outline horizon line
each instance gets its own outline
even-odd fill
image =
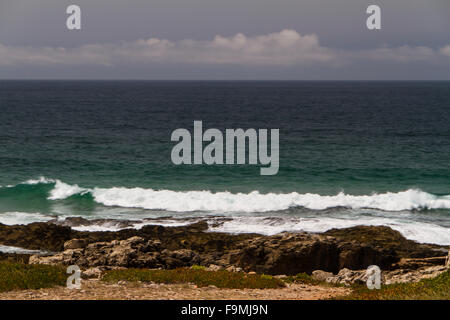
[[[59,78],[40,78],[32,79],[10,78],[0,78],[0,81],[148,81],[171,82],[276,82],[345,82],[448,82],[450,79],[319,79],[321,80],[315,79],[132,79],[134,78],[126,79],[105,79],[99,78],[95,79],[79,78],[81,79]]]

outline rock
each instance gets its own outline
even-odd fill
[[[449,251],[446,259],[445,266],[446,266],[450,268],[450,249]]]
[[[238,266],[246,271],[253,270],[259,273],[274,275],[280,274],[293,275],[302,272],[310,273],[314,270],[319,269],[338,270],[339,251],[336,243],[319,235],[307,234],[290,234],[286,233],[269,237],[260,237],[244,242],[239,250],[232,252],[230,256],[230,264]]]
[[[361,243],[354,241],[349,242],[343,242],[338,245],[339,255],[339,269],[347,268],[354,270],[365,268],[371,265],[377,265],[382,269],[388,268],[394,263],[398,261],[399,257],[395,250],[382,247],[374,246],[373,244]]]
[[[312,277],[317,280],[320,281],[325,281],[329,278],[334,276],[333,273],[324,271],[322,270],[316,270],[312,272]]]
[[[146,240],[159,240],[168,250],[189,249],[201,253],[212,253],[232,249],[242,240],[251,238],[256,235],[250,234],[234,235],[222,233],[208,233],[203,231],[208,230],[208,223],[204,221],[197,222],[190,225],[177,227],[165,227],[158,225],[147,225],[139,229],[134,229],[130,228],[112,232],[88,232],[72,230],[70,227],[54,224],[59,222],[53,219],[53,222],[42,222],[25,225],[14,225],[12,226],[0,224],[0,243],[4,245],[9,245],[29,249],[37,249],[55,252],[64,250],[64,243],[72,239],[81,239],[85,240],[87,244],[99,242],[110,242],[114,240],[124,240],[136,236],[142,237]],[[71,218],[71,224],[88,223],[92,223],[91,220]]]
[[[82,239],[72,239],[70,240],[65,242],[63,248],[64,246],[64,250],[71,249],[76,249],[85,248],[87,244],[86,240]]]
[[[64,262],[61,256],[59,255],[49,256],[31,255],[29,259],[29,264],[36,264],[55,265],[61,264]]]
[[[0,224],[0,242],[4,245],[9,245],[28,249],[37,250],[62,251],[64,242],[76,237],[74,236],[75,232],[68,227],[59,226],[49,223],[39,223],[33,223],[25,225],[12,225],[12,226]]]
[[[218,265],[212,264],[211,264],[205,269],[208,271],[218,271],[223,269],[223,267]]]
[[[398,263],[393,264],[391,269],[399,269],[414,270],[422,268],[441,265],[445,265],[446,258],[447,257],[444,256],[440,257],[418,258],[405,258],[401,259]]]
[[[437,265],[421,267],[417,269],[399,269],[391,271],[386,272],[385,279],[386,277],[386,284],[398,283],[413,282],[417,282],[423,279],[433,278],[449,270],[450,266],[447,264],[440,264],[442,265]]]
[[[198,254],[191,250],[185,249],[170,251],[166,249],[161,252],[160,260],[163,264],[163,267],[171,269],[173,268],[190,266],[194,264],[200,264],[200,258]]]
[[[430,244],[422,244],[405,238],[401,233],[386,226],[355,226],[355,227],[339,229],[331,229],[322,234],[334,237],[341,243],[358,243],[364,246],[370,246],[378,249],[382,248],[388,252],[394,252],[401,258],[420,258],[442,256],[442,246]],[[444,251],[447,252],[448,248]]]
[[[230,266],[226,268],[226,271],[233,272],[243,272],[242,268],[234,266]]]
[[[326,280],[327,282],[335,284],[342,284],[346,285],[357,284],[362,284],[366,282],[367,281],[366,270],[350,270],[346,268],[342,268],[336,276],[328,277]]]
[[[406,239],[399,233],[387,227],[361,226],[343,229],[334,229],[322,234],[300,233],[283,233],[271,236],[265,236],[254,234],[242,234],[238,235],[222,233],[206,232],[208,225],[204,220],[187,226],[169,227],[147,225],[139,229],[127,229],[111,232],[82,232],[51,223],[39,223],[17,226],[0,225],[0,243],[31,249],[44,249],[58,252],[40,257],[34,256],[29,263],[61,264],[66,265],[75,264],[85,268],[105,266],[144,268],[166,268],[187,267],[196,264],[205,266],[214,265],[220,266],[234,272],[249,271],[273,275],[293,275],[303,272],[310,274],[316,270],[337,274],[341,269],[364,270],[370,265],[377,265],[385,271],[402,268],[415,269],[443,264],[443,249],[447,255],[449,247],[420,244]],[[90,223],[81,219],[74,219],[71,224]]]
[[[239,249],[231,252],[229,263],[240,267],[247,271],[254,270],[259,273],[274,275],[279,274],[293,275],[303,272],[310,274],[315,270],[323,270],[329,272],[336,273],[341,269],[345,268],[358,270],[375,264],[387,268],[400,259],[394,250],[373,246],[369,244],[363,244],[352,241],[348,242],[339,240],[333,237],[318,234],[300,233],[294,234],[284,233],[268,237],[258,237],[243,242]]]
[[[103,266],[147,268],[156,268],[160,267],[167,268],[173,268],[192,265],[199,262],[199,255],[190,250],[184,249],[172,251],[166,249],[161,252],[161,244],[159,241],[147,240],[141,237],[135,236],[128,239],[119,241],[115,240],[110,242],[99,242],[88,244],[85,248],[73,249],[68,249],[51,256],[42,256],[34,255],[30,257],[29,264],[76,265],[89,268]],[[75,241],[70,243],[76,243]]]
[[[32,255],[29,259],[29,264],[36,264],[57,265],[71,265],[76,264],[82,266],[77,262],[83,257],[83,249],[68,249],[63,252],[53,255]]]
[[[102,268],[98,267],[95,267],[87,269],[83,271],[82,272],[82,276],[88,278],[101,278],[102,274]]]
[[[382,283],[389,285],[389,284],[400,283],[408,283],[417,282],[423,279],[433,278],[449,270],[449,266],[443,265],[435,265],[431,266],[427,266],[416,269],[398,269],[390,271],[382,271],[381,278]],[[351,270],[344,268],[335,276],[329,277],[325,280],[330,283],[347,285],[356,284],[364,284],[367,280],[366,270]],[[429,261],[433,261],[433,259],[428,259]],[[417,258],[412,260],[418,260]]]

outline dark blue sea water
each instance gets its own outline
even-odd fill
[[[210,229],[232,232],[259,232],[268,234],[289,230],[323,231],[331,228],[361,224],[388,225],[417,241],[450,244],[450,82],[195,82],[115,81],[0,81],[0,223],[24,223],[58,217],[76,216],[138,220],[142,223],[181,224],[188,218],[207,218],[215,223]],[[193,120],[202,120],[204,129],[280,129],[280,170],[276,176],[260,176],[260,165],[173,165],[170,155],[175,142],[169,140],[174,129],[183,128],[193,131]],[[115,228],[97,224],[97,228]]]

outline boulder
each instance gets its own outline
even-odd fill
[[[316,280],[321,281],[325,281],[329,278],[333,277],[334,276],[333,273],[324,271],[322,270],[316,270],[312,272],[312,277]]]
[[[99,267],[92,267],[94,268],[89,268],[83,271],[82,272],[82,276],[86,278],[101,278],[103,270]]]
[[[246,242],[237,250],[230,254],[230,264],[240,267],[245,271],[253,271],[266,274],[275,275],[281,274],[292,275],[301,272],[306,272],[310,273],[314,270],[318,269],[331,270],[329,271],[337,270],[338,266],[339,253],[337,245],[333,240],[327,239],[318,235],[304,234],[290,234],[286,233],[269,237],[259,237]]]
[[[377,265],[383,268],[387,268],[400,259],[394,250],[363,244],[353,241],[341,241],[333,237],[317,234],[301,233],[295,234],[285,233],[279,235],[255,238],[244,242],[240,248],[231,252],[229,263],[240,267],[247,271],[253,270],[259,273],[274,275],[280,274],[293,275],[302,272],[310,274],[315,270],[323,270],[329,272],[336,273],[341,269],[345,268],[358,270],[373,265]]]
[[[346,268],[342,268],[336,276],[330,277],[329,277],[325,280],[330,283],[337,284],[351,285],[352,284],[362,284],[366,282],[367,281],[366,270],[351,270]]]
[[[401,258],[420,258],[442,256],[443,247],[438,245],[417,243],[416,241],[406,239],[401,233],[386,226],[356,226],[354,227],[339,229],[331,229],[322,234],[334,237],[341,243],[358,243],[364,246],[370,246],[374,248],[385,250],[386,253],[394,253]],[[448,248],[444,250],[447,252]]]
[[[72,239],[70,240],[65,242],[63,248],[64,246],[64,250],[71,249],[76,249],[85,248],[87,244],[87,241],[83,239]]]
[[[234,266],[230,266],[226,268],[226,271],[233,272],[243,272],[242,268]]]
[[[218,265],[212,264],[211,264],[205,269],[208,271],[216,271],[223,270],[223,267]]]
[[[399,260],[399,257],[395,250],[382,247],[375,246],[369,243],[362,243],[355,241],[343,242],[338,245],[339,253],[339,264],[338,268],[341,269],[346,268],[354,270],[365,268],[371,265],[377,265],[382,269],[390,268],[391,265]]]
[[[49,223],[32,223],[25,225],[6,225],[0,224],[0,243],[17,247],[35,250],[60,251],[63,250],[63,243],[76,237],[74,236],[75,232],[68,227],[59,226]]]
[[[172,251],[166,249],[161,251],[161,245],[160,241],[146,240],[141,237],[135,236],[128,239],[118,241],[114,240],[110,242],[99,242],[88,244],[85,248],[68,249],[50,256],[34,255],[29,258],[29,264],[74,265],[89,268],[103,266],[119,267],[152,268],[173,268],[187,266],[200,262],[199,255],[191,250],[184,249]],[[72,241],[68,244],[79,243],[76,241]]]
[[[83,249],[69,249],[63,252],[53,255],[34,255],[30,256],[28,264],[36,264],[57,265],[70,265],[77,264],[82,255]]]

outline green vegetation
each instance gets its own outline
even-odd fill
[[[0,292],[25,289],[37,289],[50,287],[60,285],[65,285],[67,277],[65,269],[61,267],[42,265],[31,265],[19,263],[1,262],[0,265]]]
[[[370,290],[364,286],[355,286],[353,291],[350,295],[339,297],[336,299],[353,300],[439,300],[450,300],[450,269],[444,273],[432,279],[424,279],[416,283],[402,283],[383,286],[380,290]]]
[[[246,288],[256,289],[273,288],[280,288],[286,285],[280,280],[270,276],[262,275],[230,272],[222,270],[220,271],[207,271],[201,268],[177,268],[179,269],[167,270],[141,269],[128,269],[107,271],[101,280],[109,282],[128,281],[136,281],[162,283],[166,284],[181,283],[193,283],[200,287],[204,287],[212,285],[221,288],[243,289]]]
[[[345,285],[338,284],[334,284],[323,281],[318,280],[313,278],[312,276],[307,274],[308,273],[300,273],[294,276],[289,276],[283,279],[284,282],[289,283],[296,283],[308,285],[312,285],[326,287],[342,287]]]
[[[311,276],[305,273],[300,273],[294,276],[289,276],[283,279],[285,283],[297,283],[311,285],[317,285],[322,284],[322,282],[315,279]]]
[[[191,269],[194,270],[206,270],[206,268],[207,267],[198,265],[195,265],[191,266]]]
[[[264,274],[262,274],[261,277],[263,279],[269,280],[273,279],[273,276]]]

